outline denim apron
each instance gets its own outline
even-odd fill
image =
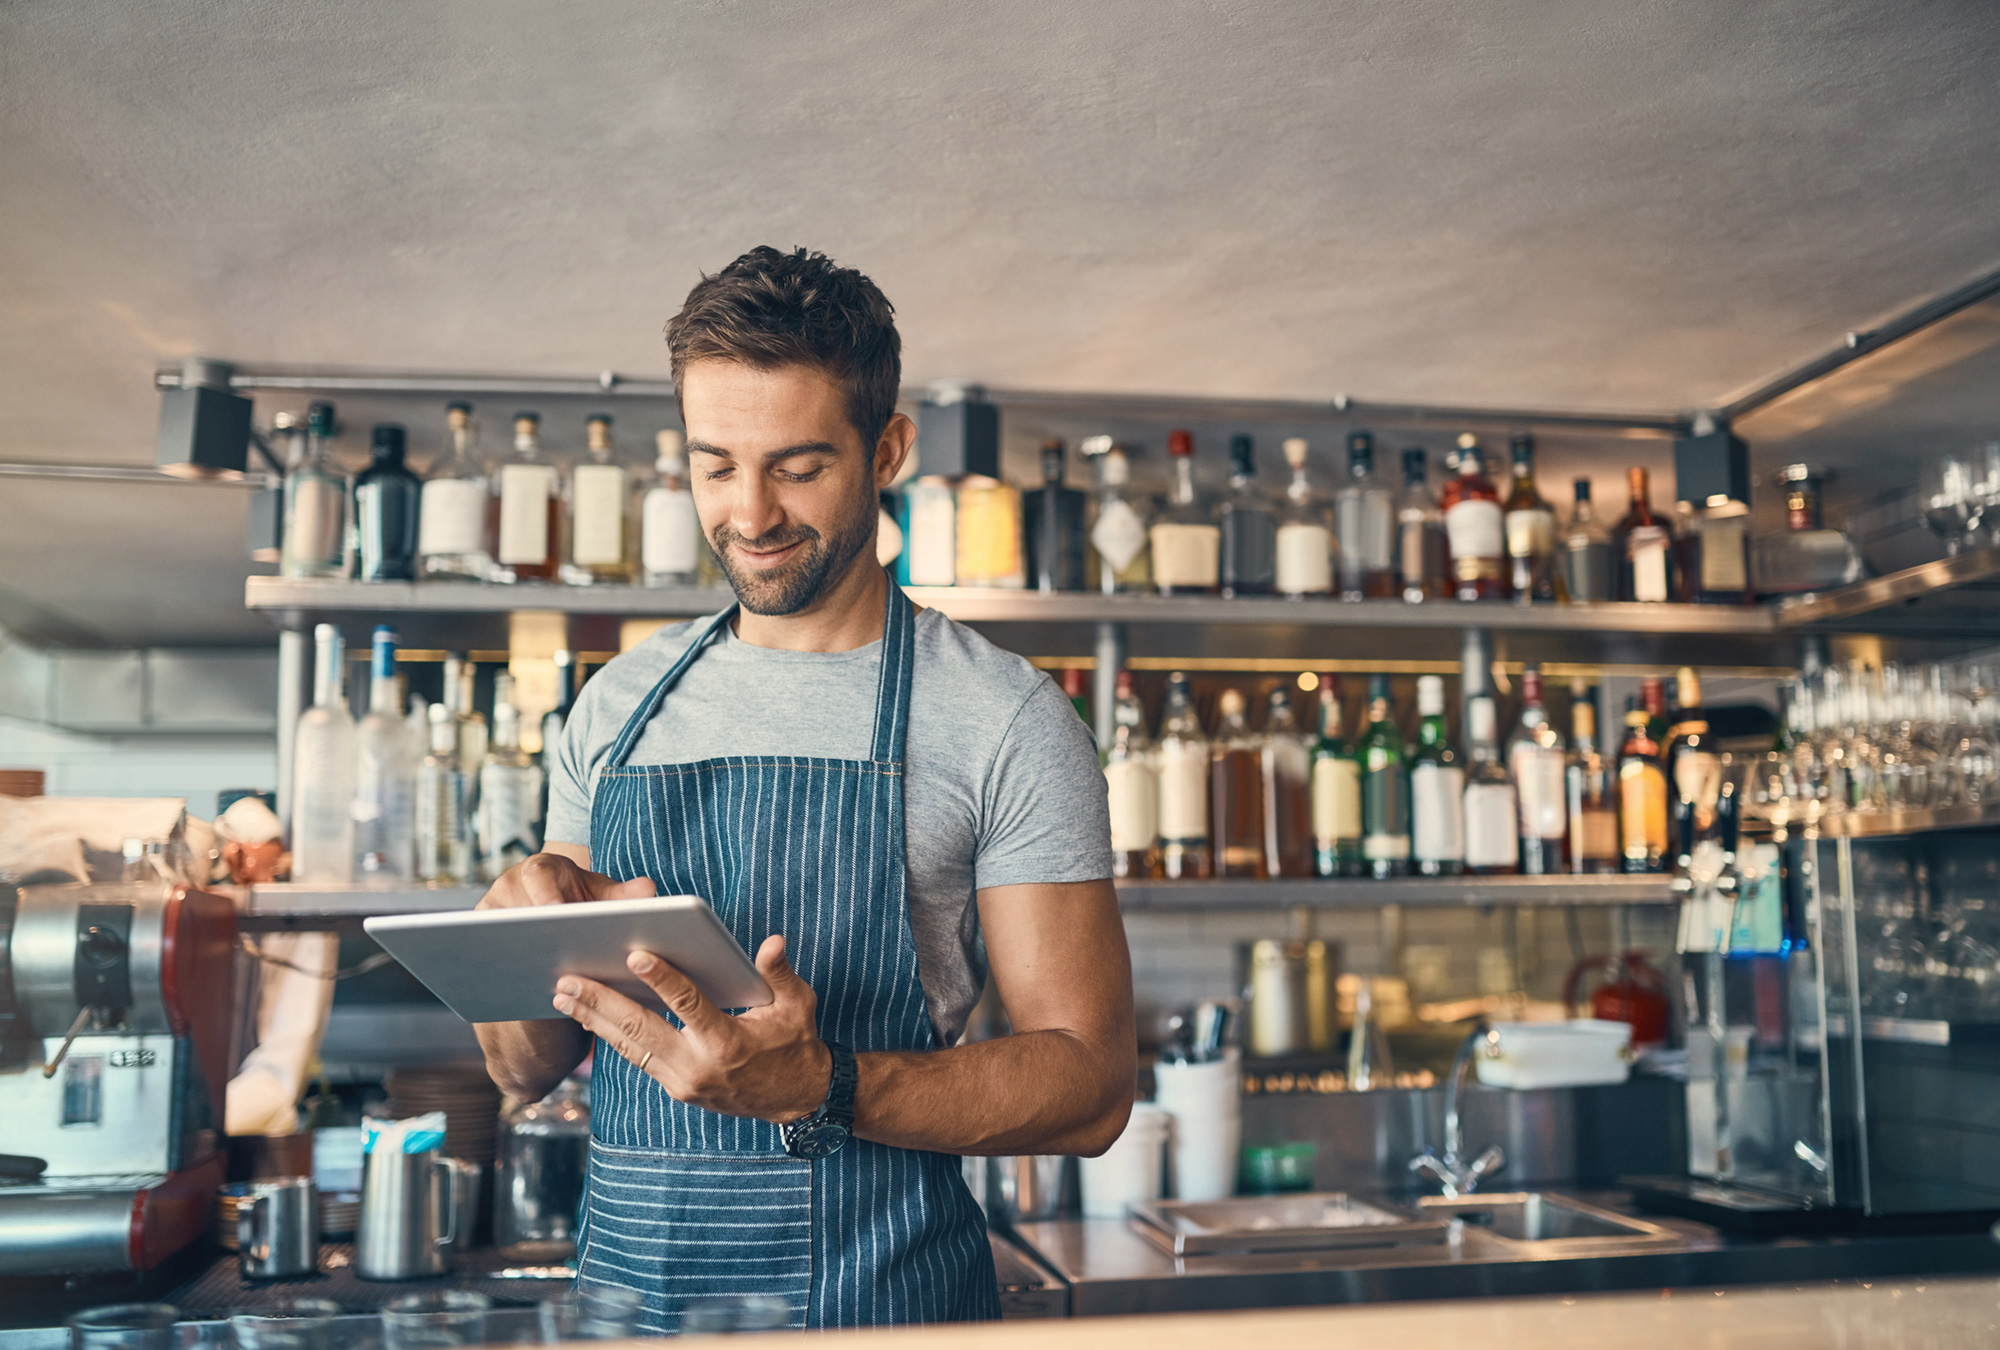
[[[830,1157],[811,1162],[787,1156],[777,1124],[722,1115],[681,1103],[599,1040],[592,1084],[592,1142],[579,1252],[580,1282],[628,1287],[642,1295],[641,1330],[672,1332],[689,1300],[725,1294],[774,1294],[788,1302],[793,1327],[828,1327],[998,1318],[997,1286],[982,1215],[963,1182],[958,1158],[853,1139]],[[788,961],[816,994],[819,1033],[858,1052],[936,1050],[905,904],[903,761],[914,658],[914,608],[893,584],[888,594],[871,759],[862,761],[790,756],[726,757],[689,764],[629,766],[633,746],[683,673],[735,615],[734,606],[716,618],[633,712],[601,771],[592,806],[591,866],[616,880],[650,876],[661,895],[702,895],[747,952],[775,932],[786,937]]]

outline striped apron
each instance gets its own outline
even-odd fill
[[[775,1294],[789,1303],[795,1328],[987,1319],[999,1316],[996,1281],[981,1213],[964,1185],[957,1158],[852,1139],[833,1156],[811,1162],[788,1157],[777,1125],[686,1106],[600,1041],[592,1084],[592,1146],[578,1259],[582,1283],[621,1285],[642,1294],[641,1329],[673,1332],[688,1301],[722,1294]],[[872,755],[867,761],[784,756],[718,758],[691,764],[627,765],[641,734],[684,672],[733,617],[735,606],[716,618],[633,712],[601,772],[592,807],[591,866],[616,880],[650,876],[661,895],[702,895],[748,952],[774,932],[787,938],[787,958],[816,994],[819,1033],[858,1052],[936,1049],[905,906],[903,764],[914,658],[914,609],[893,584],[887,602]]]

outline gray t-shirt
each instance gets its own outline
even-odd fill
[[[985,960],[974,897],[977,889],[1017,884],[1079,882],[1111,877],[1107,790],[1088,729],[1047,675],[934,610],[916,615],[912,702],[905,755],[906,871],[909,913],[927,1005],[940,1045],[956,1042],[985,982]],[[871,750],[881,642],[840,653],[798,652],[749,646],[726,629],[682,677],[634,748],[631,764],[684,763],[731,755],[794,755],[866,760]],[[709,622],[705,619],[666,627],[596,672],[577,697],[551,777],[547,838],[588,846],[591,796],[598,772],[637,704]]]

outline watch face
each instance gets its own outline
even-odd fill
[[[835,1121],[823,1120],[802,1125],[795,1138],[793,1149],[796,1156],[811,1159],[827,1157],[839,1150],[849,1138],[849,1129]]]

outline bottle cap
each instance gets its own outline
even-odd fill
[[[386,625],[378,625],[373,631],[371,645],[371,675],[375,678],[389,678],[395,674],[396,652],[399,642],[399,635],[394,628]]]
[[[1543,701],[1543,687],[1542,678],[1538,666],[1529,666],[1523,672],[1521,685],[1523,702],[1530,706],[1540,706]]]
[[[1135,692],[1135,674],[1130,668],[1123,668],[1117,672],[1115,684],[1116,694],[1120,697],[1131,697]]]
[[[1434,675],[1420,676],[1417,682],[1417,703],[1420,716],[1441,716],[1444,712],[1444,683],[1442,677]]]
[[[1245,708],[1245,700],[1241,691],[1234,688],[1227,688],[1220,694],[1217,707],[1221,716],[1230,717],[1243,715]]]
[[[1123,449],[1114,447],[1104,453],[1101,462],[1102,481],[1106,486],[1121,487],[1130,483],[1130,466],[1129,461]]]
[[[671,429],[664,429],[657,432],[655,437],[657,466],[663,470],[673,466],[685,467],[685,437],[682,431]]]
[[[1349,433],[1346,440],[1348,460],[1350,469],[1357,467],[1372,470],[1374,445],[1371,433],[1365,430],[1357,430]]]
[[[1510,450],[1513,461],[1517,464],[1523,463],[1532,459],[1534,448],[1534,439],[1531,433],[1523,432],[1512,436],[1510,440]]]
[[[1295,470],[1305,469],[1309,448],[1308,443],[1304,438],[1294,437],[1285,439],[1282,444],[1282,451],[1289,466]]]
[[[1462,450],[1472,450],[1477,448],[1477,438],[1474,433],[1466,432],[1460,434],[1457,440],[1458,447]]]
[[[1177,429],[1169,432],[1168,445],[1168,454],[1177,457],[1191,457],[1194,449],[1192,435],[1188,430]]]
[[[611,434],[612,418],[607,414],[591,414],[586,423],[587,448],[594,450],[607,450],[611,448]]]
[[[1579,477],[1574,481],[1573,488],[1574,500],[1579,503],[1591,501],[1591,480],[1586,477]]]
[[[403,459],[406,447],[406,432],[403,426],[396,424],[382,424],[374,427],[371,434],[371,456],[378,461]]]
[[[1255,475],[1254,440],[1249,434],[1239,433],[1231,436],[1228,450],[1232,476],[1250,477]]]
[[[1065,446],[1060,438],[1050,438],[1043,442],[1041,448],[1042,465],[1044,482],[1050,484],[1060,483],[1063,477]]]
[[[335,410],[332,404],[324,402],[315,402],[310,405],[308,411],[308,427],[314,434],[324,437],[333,436],[335,428]]]
[[[1422,482],[1427,475],[1427,451],[1422,447],[1408,447],[1400,453],[1403,471],[1406,482]]]
[[[446,404],[446,412],[449,421],[454,415],[462,415],[468,418],[473,410],[473,404],[463,401],[454,401]]]
[[[1388,699],[1390,695],[1390,680],[1386,674],[1376,674],[1369,677],[1368,692],[1370,699]]]

